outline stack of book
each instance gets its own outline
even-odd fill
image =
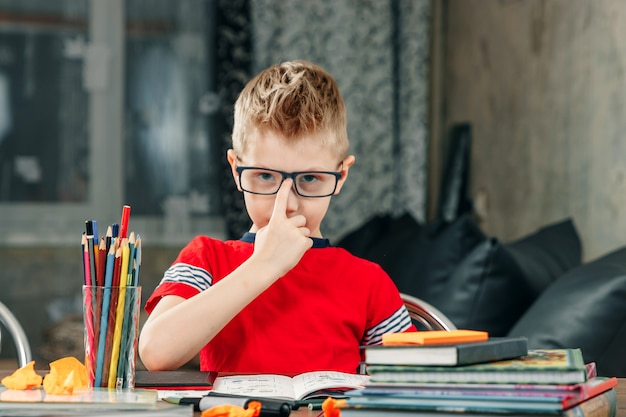
[[[490,338],[485,334],[483,340],[424,344],[413,344],[404,339],[393,345],[363,347],[364,362],[370,378],[363,389],[345,393],[350,397],[340,404],[342,417],[375,415],[406,416],[454,417],[464,414],[491,416],[507,416],[614,417],[616,413],[616,378],[596,377],[594,364],[585,365],[581,349],[528,350],[526,338]]]

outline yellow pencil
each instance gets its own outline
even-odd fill
[[[129,263],[129,250],[128,239],[124,238],[121,243],[122,251],[121,280],[120,278],[118,301],[116,312],[116,317],[111,358],[108,381],[108,387],[112,388],[116,386],[117,374],[122,329],[124,314],[124,308],[126,293],[126,285],[127,281],[126,277]]]

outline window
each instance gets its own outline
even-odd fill
[[[87,8],[84,0],[65,2],[62,10],[42,9],[35,10],[30,3],[4,0],[0,5],[3,11],[0,28],[0,202],[31,203],[84,202],[87,198],[85,163],[87,148],[87,132],[86,128],[88,96],[81,84],[82,76],[82,52],[87,34],[86,16]]]
[[[0,245],[58,245],[77,244],[83,221],[92,218],[104,225],[119,222],[122,204],[132,205],[131,229],[141,233],[147,244],[182,244],[197,232],[223,236],[219,200],[216,140],[212,120],[219,104],[214,90],[212,0],[119,0],[102,2],[97,0],[0,0],[0,174]]]

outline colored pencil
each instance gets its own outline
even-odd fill
[[[119,295],[119,278],[121,266],[121,261],[122,251],[121,247],[116,246],[115,259],[113,269],[114,276],[112,282],[113,284],[111,290],[110,303],[108,317],[108,324],[106,338],[104,365],[102,376],[102,381],[106,382],[105,386],[108,386],[112,350],[116,318],[117,307]]]
[[[94,344],[93,321],[93,303],[86,300],[93,298],[90,290],[91,280],[91,269],[89,253],[89,248],[85,234],[83,234],[81,240],[81,245],[83,249],[84,281],[85,285],[84,290],[84,301],[85,305],[83,307],[85,311],[84,315],[85,325],[87,337],[85,349],[85,358],[86,366],[89,362],[93,363],[94,355]],[[89,377],[91,381],[93,376],[90,373]]]
[[[95,254],[94,245],[93,224],[91,220],[86,222],[86,235],[87,243],[89,254],[89,258],[90,272],[91,276],[89,285],[96,286],[96,273],[97,275],[96,269]]]
[[[121,261],[122,263],[122,249],[123,241],[122,243],[121,241],[120,246],[118,246],[116,250],[116,254],[114,266],[114,273],[112,285],[114,287],[119,287],[120,283],[121,270],[122,266]]]
[[[114,242],[112,234],[112,227],[108,225],[107,230],[105,236],[105,246],[106,246],[105,250],[108,255],[108,253],[109,251],[112,243]]]
[[[85,282],[85,307],[85,324],[87,335],[86,355],[85,360],[89,373],[88,377],[91,385],[94,383],[95,375],[93,372],[94,368],[96,351],[95,343],[96,333],[95,325],[96,319],[96,312],[94,308],[96,304],[96,295],[93,289],[97,274],[97,264],[95,258],[96,253],[94,243],[93,221],[89,220],[85,222],[85,238],[86,242],[85,247],[88,257],[87,261],[88,267],[88,277]],[[91,302],[87,301],[91,299]]]
[[[102,307],[102,298],[103,296],[101,287],[104,285],[104,279],[106,259],[106,255],[105,251],[106,247],[104,238],[101,238],[99,248],[96,252],[98,254],[96,276],[96,286],[91,290],[94,292],[95,302],[93,307],[94,311],[94,340],[99,342],[100,334]]]
[[[99,288],[104,285],[105,276],[106,255],[107,256],[106,250],[106,246],[104,237],[101,237],[98,246],[96,253],[98,255],[96,258],[97,262],[96,277],[96,284]],[[96,304],[95,307],[95,333],[97,338],[99,334],[100,322],[99,318],[101,314],[102,302],[102,290],[96,290],[95,293]]]
[[[128,263],[128,267],[126,271],[126,285],[132,285],[133,260],[135,255],[135,233],[131,232],[128,242],[129,242],[129,253],[128,257],[129,261]]]
[[[90,220],[91,224],[92,231],[94,243],[94,259],[96,267],[96,269],[99,263],[99,241],[100,243],[98,232],[97,221],[95,220]],[[99,278],[96,273],[95,281],[98,282]]]
[[[118,301],[116,312],[115,329],[113,337],[111,359],[108,382],[108,387],[115,387],[117,382],[117,371],[120,351],[120,347],[122,332],[126,294],[126,278],[122,273],[128,269],[129,255],[129,248],[127,239],[123,239],[121,248],[122,250],[122,262],[119,288]]]
[[[99,237],[98,230],[97,221],[92,219],[93,220],[90,220],[91,223],[92,233],[94,237],[95,242],[99,242]]]
[[[117,371],[116,388],[124,388],[124,384],[127,388],[128,381],[127,368],[129,362],[128,357],[129,353],[129,343],[132,331],[133,323],[132,313],[135,302],[134,292],[135,288],[127,285],[125,289],[126,295],[125,299],[121,337],[120,338],[120,350]]]
[[[84,281],[84,285],[91,285],[91,275],[90,268],[89,253],[86,235],[83,233],[81,241],[81,245],[83,249],[83,263]]]
[[[104,278],[106,260],[107,256],[107,250],[104,236],[102,237],[98,246],[98,255],[97,260],[98,262],[97,267],[97,271],[96,282],[99,287],[104,285],[105,276]]]
[[[93,296],[94,286],[84,286],[84,295],[85,303],[84,307],[85,311],[84,317],[85,321],[85,328],[87,336],[85,351],[85,364],[88,371],[88,375],[89,381],[92,387],[95,379],[94,368],[96,355],[94,325],[94,320],[93,303],[89,301]]]
[[[134,371],[131,367],[131,360],[134,360],[136,348],[136,342],[138,318],[132,316],[138,307],[139,309],[140,297],[140,291],[138,287],[138,277],[141,253],[141,237],[135,238],[134,231],[128,241],[135,242],[133,251],[129,258],[129,268],[126,292],[125,308],[125,312],[120,345],[120,353],[118,366],[116,387],[128,388]]]
[[[128,267],[126,286],[126,294],[124,308],[124,312],[120,342],[120,349],[117,372],[116,387],[128,388],[132,373],[130,367],[131,356],[134,356],[134,347],[133,343],[137,330],[135,326],[136,320],[132,317],[137,303],[137,289],[135,285],[137,262],[136,258],[137,254],[137,244],[135,232],[131,232],[128,240],[129,244]]]
[[[121,238],[125,238],[127,237],[128,227],[130,215],[131,208],[128,204],[123,206],[121,221],[120,226],[119,237]]]
[[[101,321],[97,354],[97,358],[95,380],[94,386],[99,388],[102,384],[102,372],[105,365],[104,362],[109,315],[109,311],[111,292],[111,286],[113,275],[113,270],[115,258],[115,245],[110,246],[106,261],[106,267],[102,307],[100,322]]]
[[[142,253],[141,237],[139,235],[136,240],[135,249],[136,254],[135,255],[135,261],[136,259],[135,268],[133,274],[133,284],[131,285],[137,286],[139,285],[138,281],[139,275],[139,270],[141,265]]]

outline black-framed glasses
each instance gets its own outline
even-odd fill
[[[264,168],[245,166],[237,166],[236,169],[239,175],[239,185],[242,190],[253,194],[266,195],[276,194],[285,179],[290,177],[293,181],[295,190],[298,195],[305,197],[317,198],[330,196],[334,194],[339,180],[341,177],[341,172],[324,171],[315,171],[287,172]]]

